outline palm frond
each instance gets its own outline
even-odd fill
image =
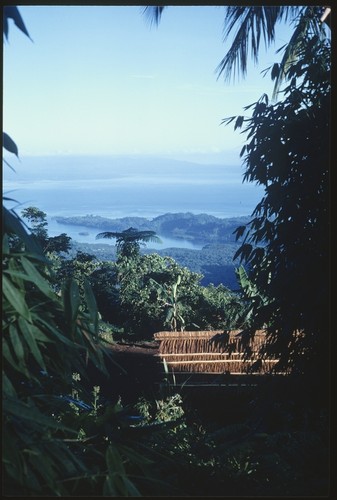
[[[120,233],[110,232],[102,232],[98,234],[97,234],[95,238],[96,239],[104,238],[107,239],[117,238]]]
[[[313,29],[316,33],[319,28],[319,19],[315,17],[315,12],[313,7],[306,7],[302,12],[297,23],[296,27],[288,44],[284,46],[284,55],[279,65],[275,80],[272,99],[275,100],[280,89],[282,83],[286,77],[288,71],[292,64],[297,61],[307,34],[309,29]]]
[[[224,29],[223,40],[226,41],[233,30],[237,28],[232,44],[224,57],[216,69],[219,78],[223,74],[225,80],[229,80],[233,76],[246,75],[248,58],[251,52],[254,62],[257,63],[260,46],[261,36],[262,35],[266,49],[275,39],[275,27],[277,23],[283,19],[286,20],[290,14],[295,16],[300,8],[291,6],[254,6],[250,7],[242,6],[231,6],[226,8],[224,24]]]
[[[137,240],[138,239],[142,241],[149,241],[153,242],[162,243],[162,240],[157,236],[156,235],[154,231],[150,231],[150,230],[148,231],[139,231]]]
[[[161,19],[162,13],[166,6],[160,6],[156,5],[158,6],[146,6],[143,11],[143,13],[148,19],[151,25],[154,24],[158,26]]]
[[[146,242],[148,241],[162,243],[161,239],[156,235],[155,231],[148,230],[140,231],[134,228],[130,227],[130,228],[121,232],[112,232],[108,231],[106,232],[102,232],[96,235],[96,239],[104,238],[109,239],[115,238],[119,242],[136,242],[141,241]]]

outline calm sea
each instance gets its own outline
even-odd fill
[[[14,199],[19,203],[5,203],[9,207],[17,206],[17,211],[29,206],[35,206],[47,213],[49,225],[48,229],[51,236],[65,232],[75,240],[85,242],[94,242],[97,229],[90,230],[79,227],[57,224],[53,216],[98,215],[105,217],[118,218],[129,216],[139,216],[151,219],[166,213],[189,212],[196,214],[205,213],[221,218],[250,215],[263,194],[262,188],[249,183],[242,183],[243,171],[241,166],[212,164],[208,165],[153,157],[85,157],[55,156],[53,157],[25,157],[21,162],[14,165],[15,173],[5,166],[3,177],[3,194]],[[180,241],[166,239],[165,246],[183,246]],[[196,248],[187,242],[185,248]],[[83,231],[89,235],[78,235]]]

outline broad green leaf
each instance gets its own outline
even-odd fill
[[[74,349],[76,348],[83,349],[83,346],[77,344],[70,340],[64,335],[55,327],[50,323],[49,323],[40,317],[39,322],[45,326],[47,330],[48,331],[54,335],[65,344]]]
[[[22,318],[19,318],[18,323],[24,338],[32,354],[39,365],[44,371],[47,371],[44,361],[37,343],[30,325],[27,321]]]
[[[2,248],[3,254],[9,254],[10,250],[9,249],[9,245],[8,236],[9,235],[5,234],[3,236],[3,244]]]
[[[85,471],[85,467],[84,465],[69,448],[64,445],[64,443],[58,440],[53,441],[54,446],[49,446],[49,452],[54,458],[56,462],[60,462],[63,468],[67,470],[67,474],[74,474],[80,470]]]
[[[35,285],[48,297],[55,300],[55,293],[51,289],[48,283],[42,276],[38,271],[33,263],[29,261],[26,257],[22,256],[21,261],[22,265],[28,276]]]
[[[74,328],[73,324],[77,317],[80,305],[80,300],[79,289],[78,285],[74,279],[70,279],[63,289],[64,305],[68,323]]]
[[[123,480],[127,490],[128,496],[137,497],[142,496],[141,494],[134,484],[129,480],[127,476],[123,476]]]
[[[17,289],[5,275],[3,275],[3,292],[5,296],[16,312],[27,320],[31,320],[31,315],[23,294],[22,295],[22,291]]]
[[[15,361],[12,355],[9,347],[7,342],[5,338],[3,338],[2,343],[2,350],[4,358],[10,363],[15,370],[18,370],[18,365],[17,361]]]
[[[39,492],[42,490],[41,480],[38,480],[37,475],[32,469],[33,468],[29,467],[29,470],[24,471],[26,472],[22,481],[21,482],[26,490],[27,487],[30,491]],[[33,453],[31,450],[27,451],[28,450],[23,450],[27,453]],[[27,463],[25,463],[25,467],[27,467]]]
[[[117,449],[109,445],[106,452],[106,461],[108,469],[110,474],[116,473],[125,474],[125,470],[123,464],[122,458]]]
[[[46,336],[38,325],[39,325],[39,322],[40,318],[36,317],[35,319],[35,315],[32,315],[33,320],[31,324],[30,322],[30,327],[33,333],[35,340],[40,342],[47,343],[55,343],[55,339]]]
[[[43,477],[44,481],[55,494],[59,497],[59,489],[56,483],[56,479],[57,473],[54,469],[56,468],[54,462],[51,458],[48,453],[44,453],[43,458],[41,455],[29,454],[29,460],[30,464],[34,470],[38,471],[39,474]]]
[[[16,446],[13,446],[14,441],[12,433],[7,431],[2,433],[2,439],[3,459],[4,467],[9,475],[18,482],[22,482],[23,474],[22,461],[22,455],[18,450]]]
[[[10,398],[5,398],[3,402],[3,410],[7,413],[11,414],[21,419],[29,421],[34,424],[38,429],[40,425],[46,426],[48,428],[63,430],[77,435],[77,431],[66,426],[60,423],[52,417],[42,414],[36,407],[23,402],[16,399]]]
[[[2,376],[3,381],[2,379],[3,394],[8,396],[15,397],[16,397],[16,393],[15,389],[13,385],[7,376],[3,371]]]
[[[134,463],[140,466],[147,465],[152,465],[154,462],[150,459],[144,456],[143,454],[139,453],[131,447],[123,445],[119,445],[118,448],[123,455],[124,455]]]
[[[9,334],[13,350],[16,356],[18,361],[20,362],[25,360],[25,352],[20,336],[19,336],[16,328],[14,325],[10,325],[9,328]]]
[[[114,473],[113,478],[114,483],[119,495],[124,497],[128,496],[128,491],[124,480],[125,476],[124,474],[122,475],[118,473]]]
[[[103,487],[103,495],[109,497],[115,497],[119,496],[114,485],[112,478],[108,475],[107,474]]]
[[[98,316],[97,305],[96,300],[91,287],[87,279],[85,279],[84,283],[84,287],[86,302],[88,306],[90,317],[92,318],[94,325],[95,332],[97,332],[98,328]]]

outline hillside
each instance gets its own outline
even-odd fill
[[[229,243],[227,244],[212,244],[204,246],[201,250],[196,250],[180,248],[168,248],[161,250],[157,250],[142,248],[140,252],[145,254],[156,253],[159,255],[172,257],[180,266],[186,267],[192,271],[203,275],[201,283],[204,287],[211,283],[217,285],[222,284],[231,289],[236,290],[238,286],[235,274],[235,269],[239,264],[233,261],[233,257],[239,246],[239,244]],[[95,244],[74,242],[69,256],[74,257],[77,251],[88,253],[103,261],[116,259],[116,250],[114,245],[105,243],[99,243]]]

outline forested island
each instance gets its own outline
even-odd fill
[[[203,275],[201,283],[204,287],[211,283],[215,285],[222,284],[231,289],[237,289],[237,280],[235,274],[235,268],[239,264],[233,258],[241,243],[236,238],[234,232],[236,228],[249,222],[250,218],[246,216],[221,219],[207,214],[175,213],[167,213],[151,220],[140,217],[129,217],[114,219],[91,215],[71,217],[55,217],[55,221],[65,224],[95,228],[99,231],[123,231],[133,226],[139,230],[153,230],[160,236],[184,240],[204,245],[202,249],[167,248],[154,251],[162,256],[169,256],[175,259],[177,263]],[[111,244],[107,244],[106,240],[97,244],[72,242],[72,253],[80,251],[92,254],[102,260],[116,260],[116,248]],[[154,253],[152,249],[144,247],[141,253]]]
[[[96,228],[100,231],[112,231],[114,232],[126,230],[130,227],[134,227],[141,231],[146,230],[155,231],[158,236],[168,237],[176,239],[186,240],[198,244],[205,245],[215,243],[219,244],[228,243],[234,243],[236,239],[233,233],[238,226],[244,225],[249,222],[250,216],[245,216],[229,218],[218,218],[214,216],[206,214],[194,214],[189,213],[168,213],[156,217],[151,220],[143,217],[127,217],[112,219],[94,215],[66,217],[57,216],[52,218],[58,222],[64,224],[82,226],[88,228]]]

